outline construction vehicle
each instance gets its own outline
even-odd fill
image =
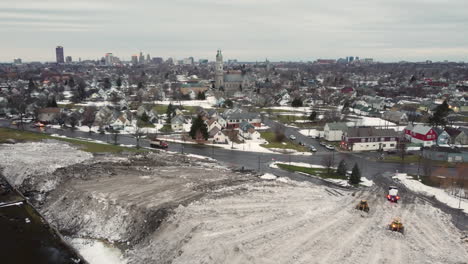
[[[400,198],[398,195],[398,188],[394,186],[390,186],[389,189],[387,196],[387,200],[389,200],[391,202],[397,203]]]
[[[404,227],[402,223],[400,218],[397,217],[392,220],[392,222],[388,225],[389,230],[399,232],[403,234],[404,232]]]
[[[369,212],[370,208],[369,208],[367,200],[362,200],[356,205],[356,209],[359,210],[366,212]]]
[[[168,148],[168,143],[162,140],[158,139],[152,139],[150,142],[150,147],[155,148],[165,149]]]

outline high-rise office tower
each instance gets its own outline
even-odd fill
[[[63,47],[61,46],[57,46],[56,49],[56,62],[59,63],[64,63],[64,54]]]

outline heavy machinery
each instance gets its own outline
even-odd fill
[[[392,202],[397,203],[400,198],[398,195],[398,188],[394,186],[390,186],[389,189],[387,197],[387,201],[388,200]]]
[[[402,223],[400,218],[397,217],[392,220],[392,222],[388,225],[389,230],[399,232],[403,234],[404,232],[404,227]]]
[[[369,208],[367,200],[362,200],[356,205],[356,209],[359,210],[361,210],[365,212],[369,212],[370,208]]]

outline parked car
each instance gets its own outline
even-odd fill
[[[297,138],[293,135],[291,135],[288,137],[292,140],[295,140]]]
[[[329,150],[334,150],[335,149],[334,146],[330,145],[326,144],[328,145],[325,145],[325,149],[326,148]]]
[[[326,143],[322,141],[318,143],[322,146],[326,146]]]
[[[317,149],[312,145],[310,145],[309,148],[309,150],[313,152],[317,152]]]

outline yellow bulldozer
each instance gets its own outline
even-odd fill
[[[392,220],[392,221],[388,226],[389,230],[399,232],[403,234],[404,232],[404,227],[402,222],[400,218],[397,217]]]
[[[366,212],[369,212],[370,209],[368,204],[367,200],[362,200],[356,205],[356,209],[359,210]]]

